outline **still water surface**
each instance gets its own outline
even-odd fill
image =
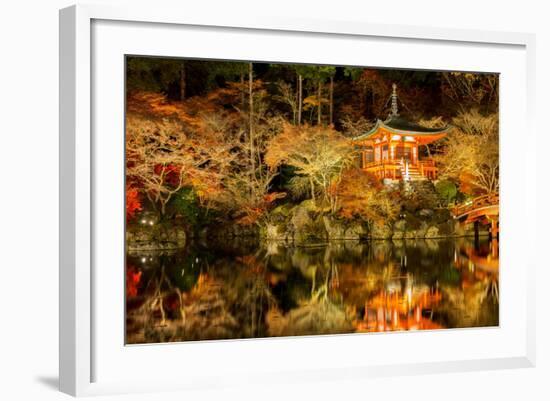
[[[154,252],[127,254],[126,279],[126,325],[127,343],[142,343],[218,339],[435,329],[488,326],[497,326],[499,322],[498,243],[463,238],[448,240],[384,241],[344,241],[300,247],[278,242],[259,243],[255,240],[205,244],[195,243],[176,253]]]

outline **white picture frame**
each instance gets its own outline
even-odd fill
[[[375,41],[433,44],[443,51],[446,46],[453,46],[456,53],[468,48],[484,51],[484,46],[502,50],[502,59],[495,57],[493,63],[509,60],[518,72],[510,71],[507,86],[517,88],[515,100],[511,91],[504,92],[502,113],[518,105],[517,113],[506,114],[502,124],[505,133],[510,126],[520,129],[526,141],[534,144],[534,34],[474,31],[390,25],[376,25],[354,21],[300,20],[251,15],[230,19],[220,15],[187,15],[181,10],[149,8],[79,5],[60,10],[60,368],[60,390],[73,395],[86,395],[140,391],[207,388],[212,386],[243,385],[251,379],[261,383],[274,375],[283,383],[298,380],[324,380],[328,378],[362,378],[378,376],[524,367],[535,366],[534,259],[520,259],[514,248],[535,246],[505,233],[502,238],[502,261],[519,266],[517,270],[501,270],[504,280],[517,283],[512,295],[521,300],[513,316],[520,320],[513,324],[505,321],[500,328],[482,330],[455,330],[451,333],[440,333],[329,336],[305,339],[271,339],[209,342],[186,346],[185,351],[192,359],[198,349],[202,353],[252,361],[253,354],[291,352],[294,356],[324,347],[330,365],[298,363],[290,369],[284,369],[284,361],[271,370],[265,366],[238,369],[240,380],[223,370],[212,371],[200,364],[182,380],[176,376],[152,377],[148,380],[130,378],[114,374],[123,367],[116,364],[123,360],[104,356],[109,348],[103,336],[97,335],[97,326],[103,323],[102,307],[94,303],[94,291],[106,286],[105,275],[93,271],[103,256],[95,253],[94,242],[100,229],[97,192],[102,192],[98,159],[110,160],[120,143],[108,147],[94,138],[94,127],[101,126],[96,119],[103,114],[97,104],[104,102],[121,111],[120,97],[92,100],[93,96],[102,97],[102,89],[94,94],[93,78],[101,81],[102,64],[93,58],[110,42],[113,50],[120,51],[128,39],[121,32],[133,32],[127,36],[134,38],[145,27],[156,27],[148,37],[166,34],[165,30],[191,28],[223,35],[238,34],[245,38],[261,33],[268,40],[283,40],[278,35],[294,36],[318,41],[371,39]],[[355,360],[338,361],[334,350],[345,342],[356,348],[373,342],[406,348],[410,344],[436,343],[453,339],[466,342],[481,334],[491,341],[508,329],[513,343],[510,353],[498,348],[485,352],[478,350],[460,358],[441,355],[440,359],[419,360],[412,351],[408,360],[384,362],[383,358],[365,363]],[[536,209],[528,200],[535,200],[534,177],[529,174],[536,166],[534,149],[510,149],[504,134],[501,157],[503,185],[501,195],[501,214],[509,213],[502,230],[529,230],[523,224],[534,224]],[[122,354],[130,354],[126,363],[144,358],[147,363],[167,357],[168,344],[143,347],[125,347],[118,336],[114,344]],[[112,365],[111,373],[103,378],[99,366]],[[517,166],[512,170],[508,156],[515,150]],[[122,122],[117,114],[111,127],[121,127]],[[508,313],[509,302],[501,302],[501,312]],[[110,295],[119,290],[122,301],[122,287],[113,286]],[[123,242],[114,240],[112,249],[123,246]],[[122,231],[115,229],[114,238],[120,238]],[[444,69],[445,64],[433,65],[433,69]],[[167,55],[172,44],[160,52]],[[123,138],[123,131],[119,130],[117,139]],[[95,363],[99,353],[102,364]],[[220,53],[219,58],[231,57]]]

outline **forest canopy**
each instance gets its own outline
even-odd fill
[[[399,114],[425,127],[451,126],[446,139],[418,150],[436,158],[443,183],[435,188],[445,188],[442,200],[449,202],[458,197],[498,192],[498,74],[404,70],[361,67],[239,62],[131,56],[126,59],[126,113],[127,203],[127,220],[148,209],[165,219],[183,216],[192,222],[226,220],[245,225],[261,224],[269,218],[268,211],[283,203],[311,200],[317,209],[346,218],[362,218],[371,222],[397,218],[404,201],[367,174],[357,171],[358,153],[352,139],[370,130],[378,119],[385,120],[392,111],[392,84],[397,87]]]

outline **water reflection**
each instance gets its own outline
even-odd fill
[[[127,343],[140,343],[216,339],[433,329],[498,325],[498,243],[458,240],[379,241],[365,242],[345,241],[300,247],[278,242],[258,243],[254,241],[217,244],[192,244],[181,252],[127,254]]]

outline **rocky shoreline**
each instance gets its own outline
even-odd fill
[[[282,241],[300,245],[338,240],[392,240],[449,238],[475,236],[474,226],[461,224],[454,220],[447,209],[434,210],[425,208],[414,214],[410,213],[401,215],[401,218],[392,224],[368,224],[364,221],[343,219],[317,210],[310,201],[305,201],[298,205],[282,205],[271,211],[265,222],[260,226],[244,226],[230,224],[207,227],[193,236],[203,239],[214,238],[218,239],[253,238]],[[152,226],[138,225],[128,226],[126,234],[127,251],[151,251],[174,250],[184,248],[189,237],[183,226],[156,224]],[[479,229],[478,236],[489,236],[488,230]]]
[[[184,228],[179,226],[171,225],[155,224],[151,226],[147,225],[136,224],[127,226],[126,233],[126,243],[127,251],[146,251],[169,250],[176,250],[184,247],[187,240],[187,236]]]
[[[385,240],[416,239],[432,239],[471,236],[475,235],[473,224],[463,225],[454,220],[447,209],[435,210],[423,209],[417,214],[405,214],[393,224],[368,224],[359,220],[348,220],[317,212],[305,202],[291,208],[278,207],[270,215],[270,220],[260,232],[261,237],[267,239],[291,241],[297,243],[330,240],[348,240],[377,239]],[[489,235],[488,231],[480,230],[478,234],[482,236]]]

